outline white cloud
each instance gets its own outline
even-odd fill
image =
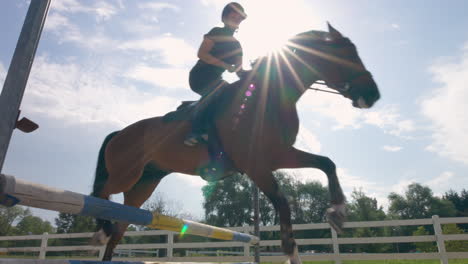
[[[202,4],[205,5],[213,5],[219,8],[220,7],[221,7],[227,4],[227,1],[223,0],[201,0]]]
[[[309,91],[304,94],[301,98],[299,102],[299,108],[306,109],[310,111],[316,112],[335,121],[336,125],[332,129],[342,129],[346,127],[356,128],[360,127],[359,121],[361,113],[356,109],[352,107],[351,103],[347,100],[340,96],[329,94],[322,93],[318,95],[316,92]]]
[[[117,42],[109,37],[103,32],[83,33],[81,29],[76,25],[70,22],[70,20],[65,16],[56,12],[49,15],[46,21],[45,29],[52,32],[57,36],[59,40],[58,42],[61,43],[71,42],[81,47],[93,50],[110,51],[113,47],[117,46]]]
[[[320,152],[321,148],[321,145],[316,135],[315,135],[302,125],[301,125],[299,129],[299,132],[295,143],[294,146],[302,150],[313,153],[315,154]]]
[[[127,125],[141,119],[153,116],[161,115],[175,108],[178,103],[178,99],[164,96],[156,96],[141,91],[130,85],[122,85],[117,81],[119,73],[108,73],[89,69],[85,66],[74,64],[65,64],[52,62],[44,57],[38,57],[32,70],[23,104],[28,111],[41,113],[47,116],[70,123],[108,123],[120,126]]]
[[[187,183],[193,186],[194,187],[200,188],[206,185],[208,183],[199,176],[189,175],[185,174],[175,173],[174,176]]]
[[[364,118],[364,122],[368,124],[374,125],[382,129],[386,133],[397,136],[401,136],[404,134],[411,132],[415,130],[415,126],[413,121],[406,119],[402,119],[398,109],[396,106],[384,106],[378,110],[365,113]]]
[[[144,65],[139,65],[129,70],[125,75],[126,77],[141,81],[147,82],[153,85],[161,87],[168,89],[187,89],[188,85],[188,81],[189,69],[179,68],[159,68],[151,67]]]
[[[392,23],[391,26],[392,28],[396,30],[400,29],[400,25],[396,23]]]
[[[407,134],[415,130],[416,128],[412,120],[405,119],[401,116],[397,107],[388,105],[375,107],[371,110],[358,109],[353,107],[348,99],[332,94],[321,93],[319,97],[316,92],[309,91],[300,99],[298,107],[302,109],[306,108],[309,111],[313,111],[333,120],[336,124],[332,127],[335,130],[347,128],[357,129],[362,127],[363,124],[372,125],[380,128],[385,133],[401,137],[406,137]]]
[[[170,36],[162,36],[158,37],[129,41],[119,45],[118,48],[123,50],[152,51],[158,52],[161,54],[162,58],[161,62],[170,65],[175,66],[192,65],[196,59],[196,50],[182,39],[177,38]]]
[[[449,171],[446,171],[425,183],[434,191],[435,195],[440,195],[452,187],[453,183],[452,179],[454,175],[454,173]]]
[[[433,76],[433,80],[440,85],[429,96],[422,101],[421,106],[422,113],[431,121],[432,143],[426,148],[429,150],[451,159],[468,165],[468,114],[468,106],[467,102],[468,98],[468,91],[467,87],[468,79],[468,42],[465,47],[457,58],[452,58],[438,61],[432,65],[429,69]]]
[[[72,27],[68,19],[68,18],[61,14],[56,12],[52,12],[54,13],[49,14],[46,20],[45,25],[45,30],[56,31],[58,31],[62,29],[69,29]]]
[[[115,6],[104,1],[94,1],[92,6],[88,6],[83,4],[79,1],[75,0],[53,0],[51,7],[51,11],[61,12],[66,13],[82,13],[95,14],[97,21],[107,20],[116,14],[117,14],[118,10]]]
[[[381,148],[384,150],[390,152],[397,152],[401,150],[403,148],[399,146],[392,146],[386,145]]]
[[[177,6],[173,4],[162,2],[149,2],[145,3],[142,3],[138,4],[138,8],[146,10],[150,10],[153,12],[159,12],[165,10],[163,9],[167,9],[177,12],[181,11],[179,10],[181,9]]]

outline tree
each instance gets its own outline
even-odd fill
[[[404,196],[392,193],[388,196],[390,203],[388,213],[391,218],[402,219],[411,219],[430,218],[434,215],[438,215],[442,217],[447,217],[454,216],[456,212],[454,205],[449,201],[434,196],[432,191],[429,187],[423,186],[417,183],[413,183],[408,186]],[[398,228],[398,235],[411,235],[417,230],[415,227],[407,226]],[[416,249],[414,244],[402,244],[398,247],[404,252],[407,252]]]
[[[456,216],[459,217],[468,217],[468,191],[464,189],[459,194],[456,192],[452,190],[449,191],[444,194],[443,199],[452,202],[455,207],[456,211]],[[468,230],[468,224],[459,224],[458,226],[465,230]]]
[[[390,201],[389,212],[390,215],[396,218],[403,219],[410,219],[429,218],[433,215],[437,215],[444,217],[454,216],[456,212],[454,205],[446,200],[433,196],[433,192],[429,187],[423,186],[417,183],[414,183],[409,185],[404,197],[395,193],[391,193],[388,197]]]
[[[347,205],[348,213],[348,221],[375,221],[384,220],[386,216],[382,206],[378,206],[377,199],[368,196],[361,190],[354,190],[351,195],[351,202]],[[378,237],[384,236],[389,233],[389,229],[379,228],[355,228],[350,231],[353,237]],[[354,252],[369,252],[376,253],[389,251],[390,246],[383,244],[364,244],[360,245],[347,246],[353,249]]]
[[[94,218],[86,216],[82,216],[65,213],[59,213],[59,217],[55,218],[55,223],[57,227],[57,233],[75,233],[88,232],[92,232],[96,231],[96,226]]]
[[[251,183],[249,179],[242,175],[236,175],[217,182],[211,182],[207,185],[203,187],[205,215],[207,223],[218,226],[236,226],[249,225],[253,224],[252,219],[253,210],[252,205]],[[313,182],[303,183],[298,181],[293,177],[281,171],[274,173],[276,179],[281,190],[285,195],[290,205],[291,213],[292,223],[299,224],[315,222],[323,222],[326,208],[327,209],[329,205],[329,199],[328,190],[318,182]],[[260,193],[260,222],[264,225],[274,225],[279,223],[279,219],[277,214],[268,198],[264,195]]]
[[[377,202],[376,198],[369,197],[361,190],[354,190],[351,195],[351,202],[347,205],[348,211],[348,217],[349,221],[374,221],[385,220],[386,216],[382,206],[378,206],[378,202]]]
[[[20,221],[24,216],[30,215],[30,211],[20,206],[9,207],[5,207],[1,206],[0,209],[0,236],[4,236],[11,235],[15,232],[14,231],[13,223]]]
[[[415,243],[416,249],[417,251],[422,252],[436,252],[437,247],[436,246],[433,242],[417,242]],[[429,231],[428,231],[423,227],[425,226],[420,226],[413,232],[413,236],[425,236],[430,235]]]
[[[468,241],[464,240],[461,240],[457,241],[446,241],[446,248],[448,252],[467,252],[468,250]],[[458,228],[456,224],[447,224],[442,226],[443,235],[444,234],[464,234],[463,230],[459,228]]]
[[[237,174],[216,182],[210,182],[202,188],[204,199],[205,219],[207,223],[217,226],[241,226],[245,224],[252,224],[252,206],[250,181],[243,175]]]
[[[40,217],[30,215],[26,215],[28,216],[23,217],[20,222],[16,225],[16,233],[19,235],[23,235],[42,234],[46,232],[48,233],[52,233],[54,232],[54,228],[52,226],[50,222],[42,220]]]

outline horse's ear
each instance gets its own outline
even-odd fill
[[[336,39],[343,38],[342,34],[337,30],[328,22],[327,21],[328,27],[328,29],[330,36],[332,39]]]

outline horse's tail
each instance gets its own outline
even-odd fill
[[[110,134],[105,138],[99,151],[98,159],[96,169],[94,182],[93,186],[93,190],[91,194],[92,196],[99,197],[99,195],[103,188],[108,178],[108,172],[105,163],[105,151],[106,147],[109,142],[119,131],[115,131]]]

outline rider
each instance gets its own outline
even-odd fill
[[[247,16],[244,11],[244,9],[239,3],[231,2],[223,8],[221,19],[225,27],[215,27],[205,34],[198,51],[198,61],[195,66],[191,69],[189,79],[190,88],[195,92],[202,96],[201,102],[202,104],[192,121],[192,132],[185,138],[184,143],[189,146],[194,146],[201,141],[206,141],[208,138],[208,134],[204,131],[206,122],[212,120],[214,109],[210,109],[214,96],[209,96],[228,83],[222,79],[222,73],[226,71],[238,73],[242,71],[242,48],[238,40],[233,36],[240,24]]]

